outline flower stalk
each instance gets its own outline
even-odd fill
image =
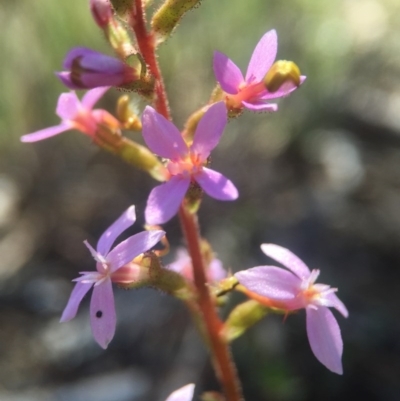
[[[205,262],[201,250],[201,241],[197,219],[197,215],[189,213],[183,203],[179,211],[179,215],[183,233],[186,240],[189,253],[192,259],[195,286],[198,293],[198,304],[202,314],[208,337],[209,345],[213,361],[214,368],[223,388],[225,395],[227,401],[239,401],[243,399],[239,382],[235,366],[232,361],[231,354],[229,347],[223,336],[223,332],[224,326],[217,313],[215,305],[211,297],[207,283]]]

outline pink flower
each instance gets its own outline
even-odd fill
[[[58,72],[57,75],[64,85],[71,89],[88,89],[106,86],[119,86],[131,83],[140,78],[138,72],[133,68],[116,58],[108,56],[91,49],[83,47],[77,47],[70,50],[67,54],[64,60],[63,66],[67,71]]]
[[[168,398],[164,401],[191,401],[193,397],[194,389],[195,385],[193,384],[189,384],[177,390],[170,394]]]
[[[348,310],[335,294],[337,289],[324,284],[314,284],[320,273],[320,270],[310,270],[300,259],[287,249],[274,244],[264,244],[260,247],[264,253],[288,268],[292,272],[273,266],[260,266],[236,273],[235,276],[241,285],[247,289],[246,294],[266,305],[289,311],[305,308],[308,339],[312,350],[317,359],[330,370],[338,374],[343,374],[341,359],[343,346],[340,329],[336,320],[329,308],[334,306],[344,317],[348,317]]]
[[[238,66],[224,54],[217,51],[214,54],[213,66],[216,78],[222,89],[227,94],[226,101],[228,108],[235,109],[240,109],[243,107],[255,111],[277,111],[278,107],[276,103],[267,103],[269,100],[285,96],[295,90],[297,86],[292,82],[288,81],[277,90],[273,92],[268,91],[265,84],[264,79],[271,68],[275,60],[277,52],[277,35],[275,30],[270,30],[260,40],[256,46],[251,57],[247,70],[245,78],[243,76]],[[300,84],[307,78],[304,76],[300,76]]]
[[[97,250],[93,249],[87,241],[84,242],[96,261],[96,272],[81,272],[81,277],[73,280],[77,282],[72,292],[67,305],[64,310],[60,321],[65,322],[74,318],[81,302],[86,293],[93,287],[93,292],[90,305],[90,319],[93,336],[100,346],[105,349],[114,336],[116,324],[116,318],[112,282],[123,282],[134,281],[138,276],[138,270],[135,264],[131,263],[134,258],[153,247],[166,233],[160,230],[144,231],[130,237],[116,246],[110,251],[112,245],[118,236],[133,224],[136,220],[135,207],[131,206],[103,233],[97,244]]]
[[[166,266],[165,268],[172,271],[179,273],[187,279],[193,282],[193,270],[191,258],[188,254],[186,249],[180,248],[177,252],[177,259],[172,263]],[[219,259],[213,258],[207,267],[206,275],[209,282],[217,282],[227,277],[227,271],[223,267],[222,263]]]
[[[59,134],[68,130],[75,129],[93,137],[96,133],[99,124],[103,124],[115,128],[119,128],[119,122],[110,114],[107,111],[98,109],[93,110],[94,105],[110,87],[103,87],[89,90],[83,97],[80,102],[75,92],[62,93],[59,98],[56,110],[56,114],[62,119],[61,124],[47,128],[25,135],[21,137],[21,142],[33,142],[45,139]]]
[[[173,217],[177,213],[179,206],[191,184],[194,180],[209,196],[219,200],[235,200],[238,196],[238,192],[233,183],[220,173],[205,167],[211,151],[217,146],[227,121],[227,115],[225,105],[220,102],[209,107],[197,126],[193,143],[188,147],[177,128],[151,107],[147,106],[142,116],[143,136],[147,145],[153,152],[161,157],[169,159],[167,167],[169,177],[167,182],[155,187],[149,195],[145,212],[146,222],[151,225],[163,224]]]

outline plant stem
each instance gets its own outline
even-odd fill
[[[146,26],[146,22],[143,7],[142,0],[135,0],[135,5],[131,11],[131,26],[135,33],[140,52],[155,80],[155,94],[154,105],[156,110],[166,118],[170,120],[170,113],[162,75],[158,63],[155,50],[156,50],[153,32],[148,33]]]
[[[194,275],[195,284],[198,294],[198,304],[203,316],[204,324],[207,332],[209,344],[213,360],[213,364],[224,391],[225,395],[227,401],[238,401],[242,400],[241,390],[235,366],[232,360],[230,350],[222,335],[223,324],[219,317],[214,303],[210,295],[205,272],[205,265],[200,246],[200,239],[197,216],[186,210],[183,204],[179,211],[179,215],[183,232],[187,243],[189,253],[191,257]]]
[[[201,240],[198,227],[197,216],[192,214],[182,205],[179,212],[182,229],[192,261],[195,285],[198,296],[198,308],[201,312],[202,322],[199,327],[204,326],[209,347],[211,352],[214,368],[225,393],[226,401],[239,401],[243,399],[239,382],[228,344],[225,341],[222,335],[223,324],[218,315],[207,285],[206,268],[201,251]],[[143,7],[142,0],[135,0],[131,13],[131,24],[136,36],[140,52],[155,80],[155,109],[166,118],[170,119],[169,107],[162,76],[156,57],[154,37],[152,32],[148,33]],[[190,308],[196,317],[200,317],[195,308]]]

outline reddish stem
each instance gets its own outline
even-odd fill
[[[206,269],[201,251],[199,230],[197,220],[197,216],[189,213],[182,205],[179,214],[183,231],[192,261],[194,274],[194,280],[198,295],[198,304],[201,314],[213,360],[215,370],[224,390],[226,401],[242,401],[242,396],[238,378],[228,345],[221,334],[223,324],[218,316],[216,308],[211,297],[207,286]],[[156,58],[154,36],[152,32],[147,32],[142,0],[135,0],[131,13],[131,24],[136,36],[140,52],[155,80],[155,107],[158,112],[168,119],[170,118],[167,98],[160,69]]]
[[[156,50],[153,33],[147,31],[144,11],[143,9],[142,0],[135,0],[134,7],[132,7],[130,20],[132,28],[135,33],[140,52],[155,80],[155,96],[154,105],[156,110],[166,118],[170,120],[170,115],[167,98],[163,81],[163,78],[159,68],[155,50]]]
[[[205,325],[207,333],[215,370],[224,390],[225,396],[227,401],[238,401],[243,400],[235,366],[232,361],[230,350],[228,345],[224,340],[221,334],[223,328],[223,324],[218,315],[207,285],[207,281],[205,273],[205,265],[200,246],[200,239],[197,216],[192,214],[182,205],[179,211],[179,215],[183,232],[185,236],[188,248],[192,261],[195,285],[198,293],[198,301],[199,307],[203,315],[203,321]]]

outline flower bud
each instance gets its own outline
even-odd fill
[[[291,86],[293,85],[297,87],[301,85],[301,75],[299,67],[295,63],[291,61],[280,60],[275,62],[267,73],[264,78],[264,82],[265,86],[269,92],[273,93],[278,91],[283,85],[287,84]]]
[[[63,66],[70,71],[65,71],[57,73],[60,80],[70,89],[89,89],[102,86],[123,86],[140,79],[140,72],[121,61],[117,59],[87,48],[82,47],[78,47],[70,50],[65,59]]]
[[[90,9],[93,17],[98,26],[103,29],[109,24],[113,17],[113,12],[109,0],[90,0]]]

